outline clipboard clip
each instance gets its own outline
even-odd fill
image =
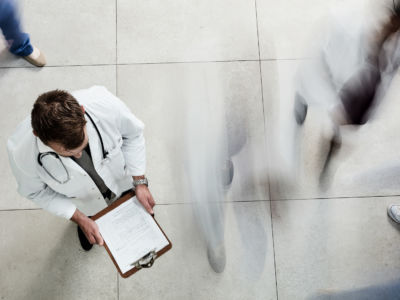
[[[157,256],[157,254],[155,250],[152,250],[147,254],[137,261],[131,264],[131,266],[133,266],[137,269],[145,268],[149,268],[152,267]]]

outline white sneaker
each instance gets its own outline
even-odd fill
[[[395,222],[400,224],[400,205],[396,205],[392,204],[391,206],[390,204],[387,211],[390,218]]]
[[[44,67],[42,66],[46,65],[46,60],[44,55],[37,47],[33,46],[33,51],[30,55],[23,57],[24,59],[33,65],[39,67]]]

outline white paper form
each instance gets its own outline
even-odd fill
[[[157,252],[169,244],[168,241],[149,213],[144,208],[134,196],[95,221],[98,224],[100,232],[109,249],[123,274],[133,268],[132,264],[140,259],[151,251],[155,250]]]

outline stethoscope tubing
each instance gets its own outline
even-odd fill
[[[53,151],[43,153],[39,153],[37,157],[38,163],[51,178],[60,184],[62,184],[66,183],[71,179],[68,171],[65,165],[58,154],[57,153]],[[42,158],[47,155],[52,155],[56,157],[61,163],[67,175],[67,179],[63,181],[59,180],[52,175],[45,167],[42,162]],[[101,145],[103,157],[103,159],[106,159],[108,152],[105,150],[103,140],[99,130],[92,118],[86,110],[85,113],[88,117],[93,125],[98,135]]]

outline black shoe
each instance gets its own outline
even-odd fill
[[[81,246],[85,251],[87,251],[91,250],[93,246],[88,240],[83,232],[79,226],[77,226],[78,235]]]
[[[300,94],[296,93],[295,97],[294,112],[296,121],[298,125],[302,125],[304,122],[307,115],[308,106],[305,100]]]

